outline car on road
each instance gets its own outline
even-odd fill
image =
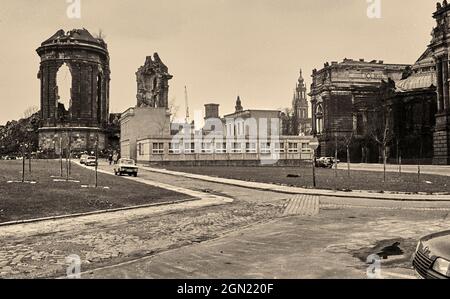
[[[117,164],[114,167],[114,171],[115,175],[119,175],[119,176],[123,175],[127,175],[137,177],[138,175],[138,167],[133,159],[128,159],[122,158],[124,159],[119,159]]]
[[[89,156],[90,155],[83,154],[82,156],[81,154],[80,160],[80,164],[85,164],[87,159]]]
[[[416,272],[421,278],[428,279],[450,279],[450,231],[445,231],[426,236],[419,241],[413,260],[413,266]]]
[[[335,164],[335,158],[333,157],[321,157],[317,159],[316,160],[316,167],[327,168],[332,168]],[[337,164],[338,163],[341,161],[337,160]]]
[[[86,159],[85,163],[83,163],[87,166],[95,166],[99,165],[97,163],[97,158],[94,156],[88,156]]]

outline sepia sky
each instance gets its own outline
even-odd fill
[[[382,19],[371,19],[367,17],[368,0],[126,0],[82,0],[82,18],[78,20],[69,19],[66,14],[67,5],[66,0],[0,0],[0,124],[20,118],[28,107],[39,105],[39,82],[37,78],[39,58],[35,51],[40,44],[61,28],[65,30],[84,27],[94,34],[101,30],[105,33],[110,53],[112,74],[110,104],[112,112],[121,112],[136,104],[136,71],[145,61],[146,56],[158,52],[174,77],[170,84],[169,98],[174,99],[179,109],[178,117],[184,118],[184,85],[188,86],[191,116],[206,103],[219,103],[221,115],[233,112],[236,96],[240,94],[244,108],[276,109],[290,106],[297,78],[301,67],[309,87],[312,69],[323,67],[324,62],[347,58],[372,60],[377,59],[390,63],[414,63],[424,50],[431,39],[430,33],[434,24],[432,17],[437,2],[432,0],[382,0]]]

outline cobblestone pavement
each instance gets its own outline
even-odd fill
[[[369,255],[379,253],[375,245],[380,242],[391,244],[398,240],[405,255],[398,257],[393,257],[382,261],[381,274],[383,278],[415,278],[411,265],[411,257],[420,236],[448,228],[450,224],[447,213],[438,211],[425,213],[418,211],[403,211],[355,209],[325,209],[316,217],[286,217],[264,224],[257,225],[231,234],[219,239],[181,248],[137,261],[132,263],[86,273],[84,278],[178,278],[182,279],[199,278],[304,278],[367,278],[368,265],[364,262]]]
[[[295,215],[304,216],[314,216],[319,214],[319,196],[301,195],[296,195],[288,200],[286,208],[282,216],[291,216]]]

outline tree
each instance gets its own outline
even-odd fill
[[[373,140],[381,147],[383,163],[383,182],[386,182],[387,151],[388,146],[393,140],[395,136],[394,128],[393,128],[391,120],[391,114],[392,110],[388,104],[388,100],[394,91],[395,84],[390,78],[388,82],[383,81],[378,94],[377,101],[377,105],[375,108],[373,115],[374,119],[370,121],[369,128],[369,133]]]
[[[39,112],[39,107],[35,106],[31,106],[27,108],[23,113],[23,118],[26,119],[30,118],[31,117],[38,112]]]

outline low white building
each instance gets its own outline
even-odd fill
[[[165,108],[133,108],[128,110],[122,115],[121,122],[122,133],[121,140],[122,156],[136,159],[139,163],[148,164],[218,165],[296,165],[306,160],[311,160],[313,153],[309,146],[312,137],[306,136],[282,136],[282,112],[275,110],[243,110],[238,98],[235,113],[227,115],[222,118],[219,117],[219,104],[206,104],[205,125],[202,130],[195,130],[193,124],[185,124],[183,128],[175,127],[170,122],[170,116]]]

